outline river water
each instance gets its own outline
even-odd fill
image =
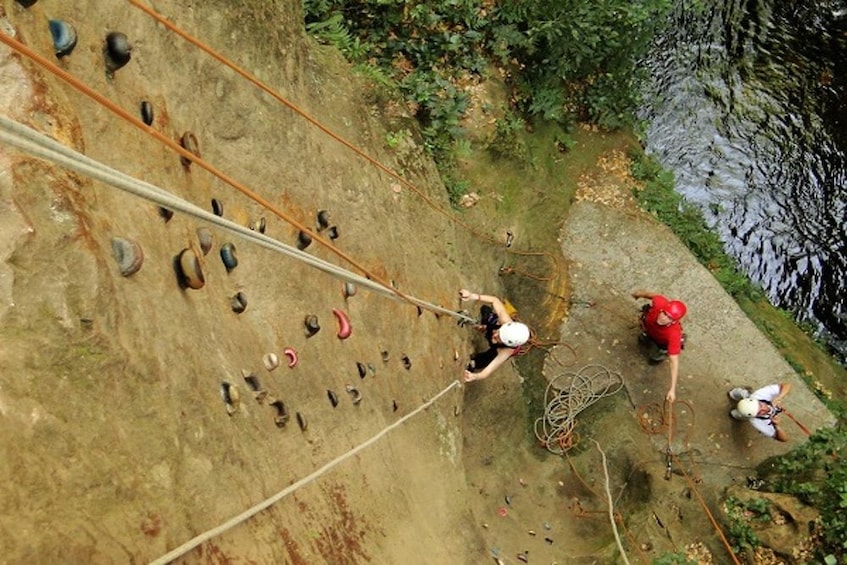
[[[721,235],[728,253],[736,258],[740,269],[764,289],[772,303],[794,313],[797,320],[809,324],[843,362],[847,357],[847,226],[847,14],[847,1],[721,0],[687,2],[678,5],[667,33],[659,39],[646,63],[651,77],[645,87],[640,117],[648,124],[645,134],[646,150],[675,173],[678,192],[702,210],[708,223]]]

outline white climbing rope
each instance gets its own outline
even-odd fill
[[[578,414],[602,398],[617,393],[623,386],[623,379],[619,373],[613,372],[601,365],[588,365],[576,372],[564,372],[552,377],[545,392],[545,411],[543,416],[535,421],[535,431],[537,439],[552,453],[562,455],[577,443],[574,430]]]
[[[624,550],[623,544],[617,527],[614,512],[614,506],[610,490],[610,480],[606,455],[600,445],[596,440],[592,439],[601,455],[603,471],[604,471],[604,491],[606,496],[608,515],[618,549],[625,565],[631,565]]]
[[[31,155],[61,166],[164,207],[212,224],[237,236],[271,250],[299,260],[330,275],[355,284],[396,300],[402,299],[391,290],[369,279],[320,259],[284,243],[213,214],[161,188],[118,171],[71,149],[43,134],[4,116],[0,116],[0,141]],[[460,312],[453,311],[407,295],[409,301],[416,305],[438,313],[454,317],[466,322],[475,322],[472,318]]]
[[[200,545],[237,525],[274,504],[286,496],[316,479],[338,464],[368,447],[380,439],[389,432],[398,427],[417,414],[430,406],[449,391],[460,384],[457,379],[429,400],[411,412],[385,428],[373,437],[333,460],[269,498],[254,506],[224,523],[195,537],[161,557],[152,561],[150,565],[163,565],[169,563]]]

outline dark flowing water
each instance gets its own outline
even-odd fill
[[[847,1],[714,0],[697,9],[686,2],[678,7],[669,31],[657,43],[647,63],[651,74],[640,116],[648,125],[645,137],[647,151],[676,174],[677,190],[690,202],[700,207],[709,223],[717,230],[742,271],[763,287],[772,303],[795,313],[797,320],[811,325],[843,362],[847,356],[847,226]]]

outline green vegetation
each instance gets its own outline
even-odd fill
[[[759,541],[749,524],[749,520],[761,517],[759,516],[747,504],[735,497],[729,497],[724,504],[726,513],[729,519],[728,535],[733,542],[733,552],[737,554],[744,550],[750,549],[754,549],[759,546]],[[747,514],[751,514],[751,518],[747,518]]]
[[[818,557],[826,562],[843,562],[847,557],[847,462],[844,457],[847,452],[847,432],[842,419],[840,425],[833,429],[822,429],[810,437],[808,441],[789,452],[766,463],[763,472],[771,476],[772,488],[776,491],[794,495],[821,513],[821,545],[818,549]]]
[[[461,124],[470,101],[468,88],[493,71],[505,78],[510,106],[492,141],[493,152],[520,159],[524,154],[514,133],[524,120],[552,121],[567,128],[577,120],[591,120],[609,129],[630,124],[636,101],[637,59],[644,54],[659,22],[665,22],[671,0],[646,0],[636,3],[620,0],[527,0],[499,3],[483,0],[304,0],[306,30],[314,37],[339,49],[362,73],[377,79],[384,88],[389,77],[397,86],[421,126],[425,144],[443,173],[451,198],[455,201],[461,187],[455,169],[455,146],[465,136]]]

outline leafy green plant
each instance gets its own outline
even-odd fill
[[[733,552],[738,553],[745,549],[754,549],[759,546],[759,541],[749,524],[744,514],[748,509],[744,502],[735,497],[729,497],[725,502],[725,510],[729,521],[728,536],[733,542]]]
[[[523,119],[513,113],[509,112],[503,117],[497,120],[494,131],[488,143],[487,148],[494,156],[519,162],[524,162],[527,158],[528,153],[526,142],[524,138],[525,123]]]
[[[679,553],[666,553],[652,561],[652,565],[697,565],[697,561],[689,559],[683,554]]]
[[[847,451],[847,431],[842,421],[836,428],[823,428],[814,433],[807,441],[786,454],[769,461],[763,473],[769,475],[773,490],[794,495],[821,512],[822,529],[822,545],[818,550],[818,557],[825,560],[830,555],[840,563],[847,559],[847,461],[844,456]]]

